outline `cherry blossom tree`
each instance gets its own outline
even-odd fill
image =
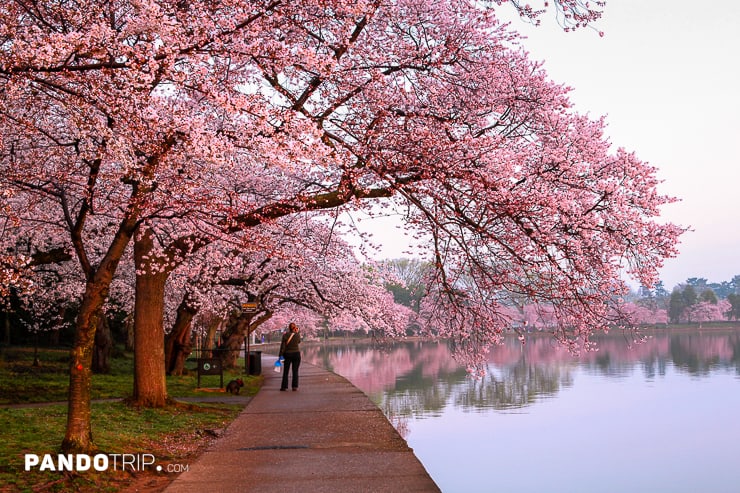
[[[434,280],[443,294],[435,302],[449,301],[449,306],[430,313],[450,315],[461,309],[469,315],[444,318],[445,335],[466,334],[472,327],[483,335],[477,348],[496,341],[505,319],[496,300],[502,287],[529,297],[536,292],[544,302],[554,302],[561,329],[558,334],[563,342],[574,345],[594,327],[603,327],[607,309],[596,308],[606,292],[612,297],[624,288],[618,276],[623,265],[650,284],[661,257],[671,254],[678,229],[643,220],[658,213],[657,206],[668,200],[655,193],[654,170],[623,150],[609,155],[609,144],[603,138],[603,121],[592,121],[569,113],[565,90],[551,84],[517,52],[505,48],[514,39],[498,28],[501,44],[492,49],[477,51],[482,33],[472,18],[485,22],[474,8],[461,15],[464,6],[413,4],[405,12],[416,29],[399,31],[388,11],[378,10],[371,18],[351,19],[352,36],[342,38],[343,17],[330,17],[321,33],[304,24],[289,23],[280,29],[290,46],[301,46],[307,35],[314,57],[297,60],[294,52],[260,57],[255,61],[265,81],[275,90],[278,106],[295,111],[297,119],[315,121],[320,131],[318,138],[329,145],[327,156],[339,159],[335,182],[323,180],[319,186],[305,179],[301,194],[234,218],[242,226],[266,215],[338,205],[352,198],[381,198],[392,194],[412,208],[409,223],[433,238],[434,263],[440,267]],[[504,59],[508,76],[516,81],[505,88],[489,82],[491,74],[500,72]],[[639,227],[628,232],[623,221],[613,221],[611,213],[620,210],[616,216],[638,219]],[[652,254],[644,255],[633,246],[644,246],[652,241]],[[519,95],[511,89],[526,86],[534,91]],[[466,88],[453,84],[465,72]],[[474,290],[458,289],[463,277]],[[386,46],[399,47],[391,57]],[[346,65],[363,67],[350,73]],[[491,308],[470,312],[470,306]]]
[[[176,373],[183,354],[178,354],[177,346],[186,346],[190,336],[189,323],[201,308],[228,313],[220,348],[225,351],[225,365],[234,366],[238,350],[246,337],[275,314],[289,307],[302,307],[330,320],[338,316],[351,316],[360,321],[357,325],[392,335],[402,334],[408,323],[408,312],[394,303],[385,289],[378,269],[363,269],[346,243],[323,223],[293,217],[269,226],[272,235],[262,234],[258,243],[249,247],[246,241],[239,243],[214,243],[201,251],[199,283],[194,283],[192,274],[178,275],[179,268],[174,275],[185,283],[182,289],[173,289],[172,281],[168,290],[181,296],[174,325],[168,336],[166,350],[168,371]],[[255,310],[242,310],[244,301],[256,304]],[[192,272],[195,261],[187,263],[187,270]]]
[[[226,236],[302,212],[362,206],[383,198],[408,211],[408,227],[431,239],[429,257],[436,272],[429,278],[434,309],[425,311],[440,334],[465,341],[470,351],[483,351],[506,331],[505,297],[510,294],[553,307],[558,339],[572,346],[587,345],[590,332],[609,323],[609,306],[626,287],[620,277],[623,268],[650,287],[664,258],[673,255],[680,228],[655,221],[661,205],[672,200],[659,194],[654,169],[621,148],[613,152],[603,133],[604,122],[577,115],[570,108],[566,89],[549,81],[540,67],[528,60],[515,35],[497,22],[493,4],[455,0],[431,2],[417,0],[373,1],[163,2],[153,0],[137,2],[38,2],[32,10],[14,1],[0,11],[3,48],[0,52],[0,125],[3,186],[21,195],[25,217],[68,239],[85,280],[70,373],[70,405],[64,450],[90,450],[89,373],[94,338],[116,269],[135,235],[137,366],[150,367],[143,375],[162,374],[162,314],[166,279],[197,250]],[[580,1],[560,0],[553,3],[569,28],[591,23],[599,14]],[[90,230],[92,216],[103,218],[104,232]],[[528,19],[540,14],[512,1]]]
[[[196,47],[210,42],[197,25],[209,22],[205,18],[191,17],[187,11],[162,12],[156,5],[138,3],[128,7],[92,2],[72,6],[44,2],[31,11],[21,4],[12,3],[2,10],[4,47],[0,55],[2,79],[3,182],[33,198],[26,200],[25,217],[58,228],[57,234],[67,234],[87,280],[77,323],[77,340],[72,354],[69,421],[63,448],[70,450],[87,450],[91,447],[89,417],[89,381],[94,337],[112,278],[126,247],[144,218],[202,201],[223,190],[199,179],[204,162],[197,159],[201,150],[208,153],[208,166],[224,166],[223,153],[216,138],[203,142],[199,137],[207,111],[200,111],[193,99],[177,91],[177,87],[219,87],[218,67],[209,82],[199,78],[200,72],[176,53],[195,51],[192,56],[207,63],[211,56]],[[89,244],[88,218],[93,215],[106,218],[113,226],[101,252],[90,251],[99,244]],[[192,193],[170,197],[153,195],[155,190],[173,178],[200,182],[204,188],[184,187]],[[181,131],[185,121],[190,133]]]
[[[701,301],[686,308],[687,318],[691,321],[697,322],[701,329],[703,322],[716,321],[720,321],[725,319],[725,314],[730,310],[730,303],[725,299],[713,303],[709,301]]]
[[[0,197],[2,201],[0,203],[0,216],[4,220],[0,224],[0,252],[4,252],[0,256],[0,300],[5,300],[10,294],[12,288],[21,284],[23,279],[22,270],[28,263],[29,259],[24,256],[17,253],[16,237],[10,231],[16,227],[18,220],[12,213],[6,202],[12,192],[11,190],[0,190]]]

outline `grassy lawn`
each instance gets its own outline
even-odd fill
[[[123,470],[89,471],[78,473],[50,471],[24,471],[24,454],[52,454],[55,464],[66,425],[67,404],[38,405],[38,403],[66,401],[68,378],[68,350],[38,350],[39,365],[34,367],[34,349],[7,348],[0,351],[0,404],[14,406],[0,408],[0,426],[3,430],[0,445],[0,491],[159,491],[176,476],[166,471],[157,473],[152,466],[146,468],[130,466]],[[185,376],[167,377],[168,393],[176,402],[164,409],[139,409],[128,406],[121,399],[131,395],[133,358],[129,353],[113,359],[111,375],[93,375],[92,390],[93,399],[101,401],[92,404],[92,429],[96,446],[101,454],[130,454],[134,461],[154,461],[166,469],[187,466],[235,417],[244,408],[244,403],[196,403],[177,401],[181,397],[210,397],[224,395],[213,391],[196,390],[197,376],[194,372]],[[238,375],[246,385],[241,390],[242,395],[255,395],[262,382],[262,377],[246,376],[238,371],[224,374],[224,383]],[[217,376],[201,377],[201,387],[218,387],[221,379]]]

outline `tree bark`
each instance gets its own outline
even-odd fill
[[[200,357],[205,358],[212,358],[212,350],[216,345],[215,341],[216,333],[218,329],[221,325],[223,321],[221,318],[213,317],[211,321],[208,326],[205,339],[203,346],[205,349]]]
[[[153,249],[153,238],[149,232],[137,234],[134,244],[134,257],[136,270],[134,330],[134,378],[133,403],[138,406],[151,408],[164,407],[168,400],[165,376],[163,319],[165,285],[169,272],[152,271],[148,255]]]
[[[91,426],[91,384],[93,349],[96,330],[100,322],[99,317],[111,281],[95,279],[87,283],[85,292],[76,323],[77,327],[74,345],[71,351],[71,357],[67,425],[65,436],[62,443],[62,451],[66,453],[88,453],[94,449]]]
[[[192,327],[192,321],[198,310],[193,305],[187,293],[178,307],[176,320],[172,329],[165,339],[165,367],[168,375],[181,375],[184,373],[185,361],[192,351],[191,331]]]
[[[223,368],[234,369],[237,367],[237,361],[242,344],[244,341],[244,337],[248,334],[249,322],[252,314],[242,314],[240,315],[232,314],[229,318],[225,329],[222,334],[222,341],[218,348],[222,363]]]
[[[124,322],[126,330],[126,335],[125,350],[130,352],[134,352],[134,319],[133,314],[129,314],[126,318]]]
[[[227,326],[222,335],[222,344],[219,346],[223,367],[234,369],[237,367],[237,361],[242,344],[249,335],[258,327],[272,317],[272,312],[268,310],[255,319],[255,314],[251,313],[232,314],[227,321]]]
[[[98,315],[100,322],[96,331],[94,341],[94,349],[92,363],[92,369],[93,373],[102,374],[106,374],[110,373],[110,355],[113,343],[110,326],[107,319],[101,309],[101,314]]]

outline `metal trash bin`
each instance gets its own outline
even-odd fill
[[[262,351],[249,351],[248,356],[249,354],[248,375],[261,375],[262,371],[262,366],[261,357]]]

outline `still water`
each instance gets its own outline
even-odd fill
[[[600,338],[599,351],[574,357],[544,336],[532,337],[524,347],[514,338],[489,354],[487,373],[482,379],[472,378],[455,362],[445,343],[402,342],[385,349],[361,344],[305,345],[305,359],[342,375],[371,397],[397,427],[443,492],[623,493],[739,493],[740,485],[740,331],[698,330],[668,333],[656,331],[644,344],[630,345],[622,334]]]

